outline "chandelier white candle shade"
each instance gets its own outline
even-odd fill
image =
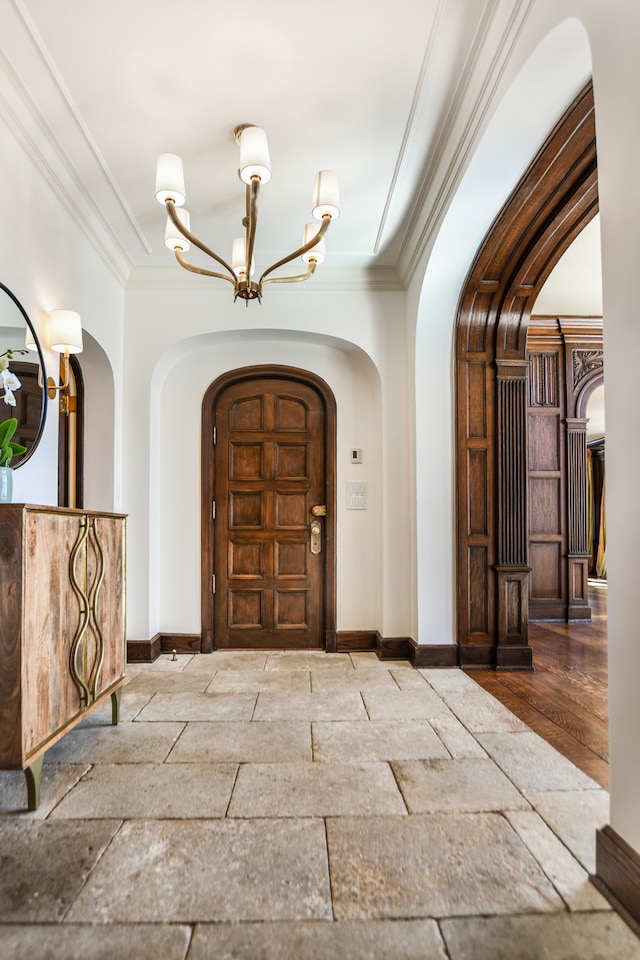
[[[265,131],[257,126],[248,125],[240,127],[236,138],[240,146],[240,166],[239,171],[241,180],[247,184],[251,184],[252,176],[258,176],[262,184],[266,184],[271,178],[271,168],[269,150]]]
[[[175,225],[168,215],[165,230],[165,244],[169,250],[173,251],[177,248],[184,252],[190,249],[191,244]],[[190,229],[190,213],[183,207],[176,209],[178,218],[188,232]]]
[[[308,264],[313,260],[318,264],[324,263],[325,257],[325,244],[324,237],[321,237],[315,245],[309,250],[302,254],[301,259]],[[305,246],[314,239],[318,232],[318,226],[316,222],[305,225],[304,231],[303,246]]]
[[[328,215],[333,219],[337,219],[340,213],[339,190],[337,176],[334,171],[328,170],[322,170],[317,173],[316,178],[314,198],[312,212],[313,216],[318,220],[322,220],[323,216]]]
[[[49,339],[50,347],[53,351],[67,355],[79,353],[83,350],[82,328],[80,315],[73,310],[53,310],[49,318]]]
[[[168,200],[172,200],[176,206],[184,205],[186,198],[184,177],[182,161],[178,155],[163,152],[158,158],[156,172],[156,198],[160,203],[164,203]]]

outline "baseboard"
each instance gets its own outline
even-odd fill
[[[407,637],[393,637],[385,638],[381,637],[379,633],[376,633],[376,652],[380,660],[397,659],[403,659],[410,660],[411,656],[411,638]]]
[[[593,883],[638,936],[640,936],[640,855],[608,825],[596,833],[596,874],[591,878]]]
[[[459,666],[459,648],[457,644],[418,644],[413,640],[411,640],[410,660],[414,667],[419,668],[450,668]]]
[[[497,648],[495,644],[475,644],[467,643],[459,645],[459,663],[461,667],[473,669],[491,669],[495,668]]]
[[[337,634],[337,652],[358,652],[375,651],[377,646],[377,635],[375,631],[339,631]]]
[[[127,662],[132,663],[152,663],[160,656],[161,650],[160,638],[157,636],[149,640],[128,640],[126,646],[127,658]]]
[[[149,640],[127,640],[127,663],[152,663],[163,653],[170,653],[174,650],[178,653],[199,653],[201,648],[200,635],[188,634],[170,634],[158,633]]]

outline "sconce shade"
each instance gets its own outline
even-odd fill
[[[27,326],[25,341],[25,347],[33,352],[37,352],[37,348],[31,328]]]
[[[181,233],[168,215],[165,232],[165,245],[172,251],[178,248],[184,252],[189,251],[191,244]],[[190,230],[190,215],[187,209],[183,207],[175,209],[178,217],[187,230]]]
[[[312,214],[317,220],[322,220],[323,215],[329,215],[332,219],[336,219],[340,215],[339,200],[339,189],[337,176],[334,171],[326,170],[317,172]]]
[[[250,185],[252,176],[258,176],[263,184],[267,183],[271,178],[271,168],[269,150],[265,131],[257,126],[247,125],[238,135],[240,146],[240,179]]]
[[[301,259],[308,264],[313,259],[319,264],[323,263],[325,259],[325,243],[323,236],[316,245],[302,255]],[[318,232],[318,226],[316,222],[305,225],[303,242],[304,246],[313,239]]]
[[[78,313],[68,310],[53,310],[49,318],[49,348],[58,353],[74,354],[82,352],[83,348],[81,319]]]
[[[176,154],[163,153],[158,156],[156,172],[156,199],[162,204],[171,199],[177,207],[184,205],[186,198],[182,159]]]
[[[246,276],[246,239],[243,237],[233,239],[232,250],[232,268],[239,279],[242,273]],[[255,271],[255,262],[252,261],[250,274],[253,275]]]

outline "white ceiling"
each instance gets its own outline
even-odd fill
[[[124,284],[144,268],[179,270],[163,243],[165,212],[154,199],[155,164],[159,152],[176,152],[183,157],[192,231],[226,258],[230,256],[232,238],[241,234],[245,191],[237,176],[238,152],[232,130],[245,121],[265,127],[269,140],[273,177],[263,190],[256,250],[257,266],[265,266],[299,247],[310,212],[315,172],[323,167],[337,171],[341,188],[341,217],[329,228],[325,271],[372,271],[405,282],[418,248],[446,205],[511,70],[509,59],[527,15],[528,3],[491,0],[325,0],[321,5],[294,0],[248,1],[236,6],[213,0],[108,0],[0,0],[0,109],[58,195]],[[555,83],[555,55],[538,83]],[[510,144],[526,133],[511,128]]]
[[[174,263],[162,243],[165,213],[153,198],[156,154],[175,151],[183,157],[192,229],[208,244],[228,256],[232,238],[240,234],[245,195],[237,176],[238,150],[231,132],[241,122],[263,125],[269,137],[273,176],[263,192],[256,258],[266,264],[299,246],[310,211],[315,170],[333,168],[340,179],[342,213],[327,236],[328,267],[396,267],[402,237],[455,119],[461,93],[481,55],[493,62],[505,33],[518,27],[514,15],[493,23],[498,4],[488,0],[326,0],[321,5],[292,0],[248,1],[236,6],[214,0],[191,0],[178,6],[173,0],[0,0],[2,63],[37,120],[42,136],[34,139],[34,151],[42,151],[45,138],[56,156],[47,163],[74,204],[74,192],[91,209],[82,216],[117,246],[127,269]],[[497,33],[487,47],[490,27]]]

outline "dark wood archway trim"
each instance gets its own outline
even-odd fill
[[[215,488],[215,460],[213,454],[213,433],[215,426],[215,412],[217,399],[223,390],[236,383],[269,377],[296,380],[315,389],[323,402],[325,417],[325,447],[327,516],[325,527],[325,554],[324,631],[326,652],[335,652],[337,648],[336,619],[336,432],[337,418],[335,397],[327,383],[314,373],[298,368],[281,365],[255,365],[226,372],[211,384],[204,395],[202,407],[201,464],[201,559],[201,598],[202,620],[201,649],[203,653],[214,651],[216,647],[213,629],[214,617],[214,597],[211,584],[215,529],[211,511],[212,492]]]
[[[593,92],[589,82],[554,129],[493,224],[475,258],[460,299],[456,330],[458,587],[457,600],[458,641],[461,665],[530,670],[532,661],[527,635],[528,585],[526,403],[527,364],[526,341],[528,323],[537,295],[562,254],[598,211],[597,170]]]

